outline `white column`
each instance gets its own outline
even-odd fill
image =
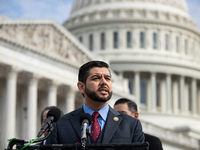
[[[5,108],[6,112],[3,114],[6,115],[5,123],[5,127],[6,131],[5,130],[5,135],[3,135],[5,140],[5,144],[7,141],[7,139],[11,139],[11,138],[15,137],[15,133],[16,117],[16,96],[17,78],[17,74],[16,70],[12,69],[8,72],[7,76],[6,85],[6,104]],[[3,124],[3,121],[2,122]]]
[[[67,92],[66,97],[66,113],[73,111],[75,108],[75,99],[76,91],[78,91],[73,88],[70,88],[69,92]]]
[[[184,94],[185,90],[184,92],[185,87],[184,89],[185,85],[184,87],[185,83],[185,78],[182,76],[180,76],[180,104],[181,108],[179,109],[181,109],[181,113],[184,113],[184,102],[185,104]]]
[[[171,75],[170,74],[166,74],[166,91],[167,95],[166,93],[167,101],[166,99],[167,103],[167,112],[170,113],[171,113],[172,109],[172,102],[171,98],[172,100],[171,91],[171,83],[172,83],[171,79]]]
[[[140,105],[140,73],[139,72],[135,72],[134,77],[134,91],[136,98],[136,102],[138,110],[139,113]]]
[[[190,85],[186,84],[184,86],[184,100],[183,104],[184,102],[183,111],[184,113],[188,114],[189,110],[189,86]]]
[[[47,105],[50,106],[57,106],[57,84],[55,82],[51,82],[53,83],[49,86],[48,95],[48,101],[47,99],[48,103]]]
[[[118,75],[121,82],[123,79],[123,71],[119,72],[119,75]]]
[[[135,50],[140,48],[140,30],[138,28],[134,28],[133,32],[132,33],[133,41],[132,39],[133,49],[135,49]]]
[[[182,34],[180,34],[179,39],[179,45],[180,43],[179,47],[179,51],[180,55],[182,55],[183,57],[185,49],[185,44],[184,46],[185,42]]]
[[[27,121],[28,126],[27,135],[28,140],[33,139],[37,138],[36,137],[37,127],[37,119],[38,121],[37,114],[37,96],[38,82],[38,78],[35,77],[35,76],[31,76],[33,77],[29,80],[28,87],[28,101],[27,105],[28,105],[27,117],[28,123]]]
[[[169,34],[169,49],[173,54],[175,50],[174,46],[175,48],[175,43],[176,45],[174,38],[175,40],[174,34],[175,33],[171,32]]]
[[[161,94],[160,92],[161,96],[161,110],[164,114],[166,111],[166,95],[167,97],[166,92],[166,84],[165,80],[162,80],[161,83]]]
[[[199,116],[200,114],[200,88],[198,88],[197,93],[198,91],[197,104],[197,110]]]
[[[152,105],[151,103],[152,111],[155,112],[156,110],[156,106],[157,108],[156,103],[156,74],[155,73],[151,73],[151,99]]]
[[[153,39],[152,30],[151,29],[147,29],[145,33],[144,31],[145,35],[145,46],[147,50],[152,50],[153,48]]]
[[[165,51],[165,32],[163,30],[159,30],[159,34],[160,36],[158,38],[159,48],[161,51]]]
[[[101,39],[100,40],[101,33],[99,31],[95,31],[93,35],[93,51],[96,52],[100,50],[100,45],[101,41],[100,43]]]
[[[161,41],[160,41],[163,37],[163,36],[160,29],[158,29],[156,33],[157,33],[157,50],[160,50],[161,52]],[[153,36],[153,35],[152,34],[152,36]],[[152,39],[152,41],[153,41],[153,40]]]
[[[86,31],[86,33],[84,33],[83,38],[83,43],[89,50],[89,35]]]
[[[197,113],[196,107],[197,103],[197,95],[196,97],[197,93],[197,83],[196,79],[193,78],[192,81],[192,90],[191,88],[192,96],[192,111],[193,115],[196,115]]]
[[[172,85],[173,96],[172,101],[173,99],[173,111],[176,115],[178,113],[178,109],[179,105],[178,107],[179,100],[179,96],[178,92],[179,94],[178,85],[178,81],[174,80],[172,84],[173,86]]]
[[[119,49],[127,49],[126,44],[126,37],[127,39],[126,30],[124,28],[120,28],[118,35],[119,33],[118,38],[119,36]]]
[[[105,42],[106,46],[105,47],[107,48],[105,49],[109,51],[113,49],[113,31],[108,29],[105,33],[105,37],[106,35],[105,39],[106,41]]]

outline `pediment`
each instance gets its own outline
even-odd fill
[[[65,59],[73,63],[73,62],[77,64],[83,64],[83,63],[91,60],[94,59],[94,58],[87,48],[86,48],[69,32],[65,28],[54,21],[48,20],[40,20],[42,21],[34,20],[21,20],[15,21],[17,20],[12,20],[6,21],[6,20],[0,22],[0,36],[6,38],[8,42],[11,41],[22,43],[30,47],[34,47],[40,51],[45,55],[46,54],[52,54]]]

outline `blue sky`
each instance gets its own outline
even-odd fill
[[[57,21],[57,22],[61,24],[66,20],[67,20],[70,14],[71,9],[73,2],[73,0],[0,0],[0,14],[12,19],[53,19]],[[189,9],[189,13],[191,17],[197,24],[200,30],[200,0],[186,0]]]
[[[73,2],[73,0],[0,0],[0,14],[6,17],[14,19],[53,19],[57,21],[58,23],[62,23],[69,17],[71,9]]]

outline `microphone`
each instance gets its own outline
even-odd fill
[[[57,119],[58,121],[61,115],[61,112],[58,108],[54,107],[52,108],[51,108],[47,114],[47,120],[46,121],[40,130],[37,136],[38,137],[39,137],[50,127],[52,123],[57,121]]]
[[[81,125],[81,137],[82,149],[85,149],[85,145],[87,138],[88,135],[90,135],[90,131],[89,128],[88,128],[92,121],[92,118],[90,114],[86,113],[85,113],[81,115],[79,121]]]

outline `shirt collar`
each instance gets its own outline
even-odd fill
[[[109,105],[107,103],[105,106],[98,111],[104,121],[106,121],[109,109]],[[93,114],[94,110],[93,110],[84,103],[83,108],[83,109],[85,113],[89,113],[91,116]]]

